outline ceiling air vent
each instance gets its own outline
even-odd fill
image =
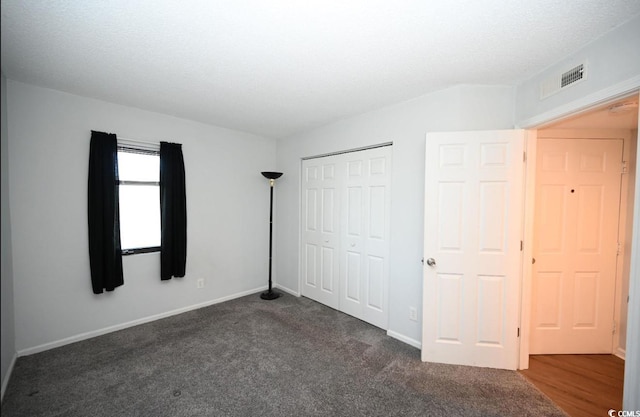
[[[585,64],[583,63],[560,74],[555,75],[543,81],[540,85],[540,99],[544,99],[582,80],[586,77],[586,71]]]

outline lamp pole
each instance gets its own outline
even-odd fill
[[[262,172],[262,174],[265,178],[269,179],[270,191],[270,204],[269,227],[269,267],[268,290],[262,293],[260,297],[265,300],[272,300],[277,298],[282,295],[272,289],[272,246],[273,224],[273,191],[275,183],[275,179],[280,177],[284,174],[277,172]]]

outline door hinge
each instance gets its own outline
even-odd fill
[[[523,162],[526,162],[526,152],[523,152]]]
[[[520,337],[520,327],[518,327],[517,330],[517,337]]]
[[[612,329],[612,334],[615,334],[616,332],[616,323],[614,319]]]
[[[521,239],[520,244],[520,251],[523,251],[523,242]]]
[[[617,255],[621,255],[623,252],[623,244],[621,242],[617,242],[617,248],[616,253]]]
[[[624,174],[628,172],[628,170],[627,161],[622,161],[622,173]]]

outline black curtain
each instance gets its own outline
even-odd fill
[[[117,142],[116,135],[92,131],[90,146],[88,186],[88,214],[89,236],[89,250],[91,277],[93,292],[98,295],[104,290],[111,291],[116,287],[123,285],[123,275],[120,233],[117,149]]]
[[[161,280],[167,280],[176,277],[184,277],[186,268],[187,228],[185,177],[185,170],[181,144],[160,142],[160,196],[161,218]]]

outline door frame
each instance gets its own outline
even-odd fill
[[[533,208],[535,188],[535,165],[530,161],[535,161],[536,151],[537,129],[558,121],[584,113],[609,102],[639,93],[640,89],[640,77],[636,77],[628,82],[618,84],[551,110],[521,122],[516,128],[528,129],[525,147],[527,151],[526,186],[525,190],[524,249],[524,259],[532,259],[533,233]],[[637,163],[634,205],[633,210],[633,222],[631,263],[629,281],[629,291],[624,390],[623,409],[635,409],[640,400],[634,397],[640,390],[640,376],[635,371],[640,365],[640,177],[640,164]],[[518,369],[527,369],[529,365],[529,352],[531,309],[531,264],[523,261],[522,283],[520,365]],[[640,153],[640,147],[636,151],[636,161]],[[640,143],[640,129],[638,133]]]

